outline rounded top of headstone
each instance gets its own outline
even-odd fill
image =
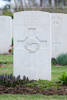
[[[18,12],[15,12],[14,15],[24,14],[23,13],[25,14],[26,12],[27,14],[30,13],[40,13],[49,14],[49,12],[39,11],[22,11]]]
[[[11,17],[9,16],[0,16],[0,18],[5,19],[11,19]]]

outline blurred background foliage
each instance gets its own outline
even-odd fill
[[[62,13],[60,12],[67,13],[67,0],[0,0],[0,15],[3,15],[1,14],[13,17],[13,14],[12,13],[25,10],[39,10],[53,12],[58,12]]]

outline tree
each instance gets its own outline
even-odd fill
[[[53,0],[49,0],[49,4],[51,7],[51,1]]]
[[[43,1],[44,0],[40,0],[40,7],[42,7]]]
[[[37,1],[39,0],[24,0],[24,4],[26,8],[30,8],[37,7],[38,6],[38,2]]]
[[[16,0],[14,0],[16,11],[18,11],[18,8]]]
[[[23,10],[23,2],[24,1],[20,0],[20,9]]]
[[[67,3],[67,1],[65,0],[63,1],[64,7]]]

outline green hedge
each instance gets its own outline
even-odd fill
[[[63,65],[67,65],[67,54],[62,54],[60,55],[56,58],[57,64],[61,65],[65,66]]]
[[[13,13],[8,10],[4,10],[3,13],[3,15],[12,17],[13,19]]]

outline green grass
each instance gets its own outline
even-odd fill
[[[0,64],[3,63],[12,64],[13,62],[13,56],[11,55],[0,55]]]
[[[0,75],[5,74],[7,74],[8,75],[13,73],[13,67],[12,66],[14,65],[10,64],[5,64],[7,65],[2,65],[4,66],[0,68]]]
[[[67,100],[67,96],[56,96],[58,95],[50,96],[36,95],[25,95],[27,96],[23,95],[0,95],[0,100]],[[3,64],[3,67],[0,67],[0,75],[5,74],[12,74],[13,72],[13,63],[12,65],[13,61],[13,57],[10,55],[0,55],[0,61],[1,63],[8,62],[5,64]],[[61,75],[63,72],[67,72],[67,66],[52,66],[52,81],[54,81],[58,80],[58,79]],[[44,80],[43,83],[41,80],[40,83],[41,85],[41,81],[42,83],[43,84],[44,84]],[[39,85],[39,82],[38,83]]]
[[[13,61],[13,56],[11,55],[0,55],[0,64],[3,64],[1,68],[0,66],[0,75],[5,74],[12,74],[13,72],[13,63],[12,65]],[[4,64],[5,63],[7,64]]]
[[[52,96],[48,96],[38,95],[25,95],[27,96],[23,95],[0,95],[0,100],[67,100],[67,96],[58,96],[56,95]]]
[[[54,81],[58,80],[58,79],[62,74],[63,72],[67,72],[67,66],[52,66],[52,80]]]
[[[13,63],[12,65],[13,61],[13,56],[11,55],[0,55],[0,62],[2,63],[7,62],[7,64],[3,65],[5,67],[0,67],[0,75],[5,74],[12,74],[13,72]],[[52,79],[53,81],[58,80],[58,79],[61,75],[63,72],[67,72],[67,66],[54,66],[53,64],[52,69]]]

